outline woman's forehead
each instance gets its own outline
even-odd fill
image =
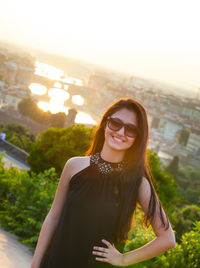
[[[115,112],[111,115],[113,117],[117,117],[121,119],[124,123],[131,123],[129,124],[134,123],[134,125],[137,121],[137,115],[135,111],[131,111],[125,108],[124,108],[122,109],[121,109]]]

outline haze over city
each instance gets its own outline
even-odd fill
[[[0,39],[25,46],[59,54],[65,56],[98,64],[104,67],[142,77],[167,83],[178,86],[190,94],[195,96],[200,85],[200,78],[199,74],[200,66],[200,44],[199,27],[200,23],[199,12],[199,5],[198,1],[169,1],[165,2],[156,0],[150,1],[115,1],[111,0],[93,1],[89,0],[81,1],[63,1],[59,0],[55,1],[25,1],[23,0],[15,1],[8,0],[1,3],[0,16]]]
[[[109,263],[131,267],[180,268],[200,267],[200,164],[200,68],[199,1],[171,0],[166,1],[154,0],[47,0],[6,0],[0,2],[0,201],[0,267],[14,268],[20,262],[20,268],[45,266],[51,263],[52,267],[97,267],[91,258],[93,243],[100,242],[100,237],[112,240],[118,236],[124,239],[116,240],[116,249],[120,249],[120,263]],[[64,207],[62,215],[61,208],[54,207],[57,221],[50,213],[54,194],[63,195],[58,197]],[[169,228],[164,213],[160,220],[157,211],[158,197],[171,222]],[[40,244],[36,250],[36,243],[43,240],[44,230],[46,239],[52,243],[42,248]],[[48,254],[47,249],[58,259],[44,259]],[[148,187],[148,181],[154,184],[157,194],[153,194],[154,186]],[[174,231],[175,237],[170,239],[171,225]],[[152,228],[144,228],[145,218],[147,225],[153,223]],[[54,228],[48,231],[46,227],[51,225],[52,217]],[[72,207],[70,217],[67,216],[67,207]],[[122,257],[126,255],[130,262],[126,264]],[[162,229],[156,224],[160,221],[164,224]],[[70,254],[66,255],[66,249],[71,249]],[[65,249],[57,248],[58,243]],[[162,252],[170,247],[170,252]],[[133,263],[130,257],[133,251]],[[69,198],[65,197],[69,190]],[[137,213],[133,210],[137,207]],[[141,260],[141,264],[135,263]]]

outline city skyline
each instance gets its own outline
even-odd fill
[[[49,52],[61,54],[65,56],[94,63],[118,71],[179,86],[184,88],[193,94],[197,93],[197,89],[200,88],[200,78],[199,74],[200,66],[200,37],[198,34],[198,27],[200,20],[198,13],[198,1],[190,1],[189,6],[187,1],[169,1],[165,3],[156,0],[152,1],[118,1],[93,1],[87,0],[83,2],[79,1],[45,1],[40,2],[37,0],[28,2],[21,0],[14,2],[10,0],[1,3],[0,18],[1,27],[0,32],[1,39],[7,41],[44,50]]]

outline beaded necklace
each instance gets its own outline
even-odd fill
[[[97,168],[100,173],[104,174],[108,174],[112,173],[121,172],[123,169],[125,165],[125,161],[123,159],[121,162],[115,163],[110,162],[105,160],[101,158],[101,156],[99,152],[96,153],[92,155],[91,156],[90,160],[92,164],[96,165]]]

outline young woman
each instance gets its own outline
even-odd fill
[[[66,163],[61,176],[52,206],[44,221],[32,262],[31,268],[88,268],[121,266],[122,267],[149,259],[175,246],[175,239],[172,228],[156,194],[149,175],[146,155],[149,133],[146,111],[139,101],[129,98],[122,98],[109,106],[103,115],[97,128],[90,148],[83,157],[72,157]],[[155,239],[142,247],[124,254],[118,249],[123,246],[130,230],[133,214],[138,202],[141,206],[156,235]]]

